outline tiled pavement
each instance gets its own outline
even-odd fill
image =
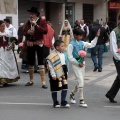
[[[116,72],[115,67],[113,63],[111,63],[109,64],[104,66],[104,70],[101,72],[96,72],[98,71],[95,72],[91,71],[87,71],[85,74],[85,84],[94,84],[99,86],[108,87],[109,88],[112,84],[116,76]],[[69,76],[68,80],[72,81],[75,80],[75,77],[73,73],[71,74],[69,74]]]

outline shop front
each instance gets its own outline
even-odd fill
[[[109,10],[108,14],[109,18],[108,23],[111,27],[112,30],[117,24],[117,20],[118,16],[120,13],[120,2],[117,0],[110,0],[108,3],[108,12]]]

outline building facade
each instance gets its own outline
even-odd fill
[[[65,17],[66,19],[70,19],[71,24],[73,24],[75,20],[79,20],[84,19],[86,22],[89,21],[93,22],[94,20],[99,19],[100,22],[106,21],[108,18],[108,11],[107,7],[108,1],[104,0],[67,0],[67,4],[65,6]],[[72,18],[74,19],[71,19]]]
[[[117,20],[117,17],[120,13],[120,0],[0,0],[0,17],[1,19],[8,18],[12,21],[11,22],[16,29],[17,29],[21,22],[22,23],[26,22],[29,17],[29,13],[26,11],[29,9],[33,6],[37,7],[39,9],[41,17],[43,15],[47,16],[46,17],[46,20],[51,22],[52,24],[52,26],[55,31],[55,37],[57,38],[59,34],[61,26],[62,26],[63,20],[68,19],[71,25],[73,26],[75,21],[78,20],[84,19],[86,22],[90,21],[92,22],[97,19],[99,19],[100,23],[104,22],[105,21],[114,21],[116,24]]]
[[[51,22],[52,24],[52,26],[55,31],[55,37],[57,38],[60,31],[61,25],[64,17],[63,8],[64,10],[63,5],[64,2],[65,4],[66,0],[18,0],[18,14],[19,24],[22,23],[26,22],[29,18],[29,13],[26,11],[29,9],[33,6],[38,8],[40,12],[40,16],[44,15],[46,16],[46,20]]]
[[[109,17],[109,21],[113,21],[113,22],[117,23],[117,22],[118,15],[120,15],[120,0],[109,0],[108,5],[108,11]]]
[[[0,0],[0,19],[2,20],[6,18],[9,18],[11,22],[12,25],[13,23],[13,25],[17,30],[18,28],[18,6],[17,2],[18,4],[17,0]]]

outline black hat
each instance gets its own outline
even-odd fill
[[[35,7],[33,7],[29,10],[26,11],[39,14],[41,13],[37,11],[39,10]]]

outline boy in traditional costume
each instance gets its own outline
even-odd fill
[[[86,42],[82,41],[84,34],[84,33],[81,29],[77,28],[73,30],[74,37],[68,46],[68,58],[70,62],[72,65],[75,75],[77,79],[77,84],[73,90],[72,91],[70,95],[71,104],[72,103],[76,103],[75,98],[74,96],[78,89],[79,91],[79,97],[80,103],[78,104],[82,107],[87,107],[87,104],[85,104],[83,95],[84,79],[85,67],[85,63],[84,59],[81,59],[81,58],[78,54],[80,50],[84,50],[86,48],[91,48],[95,46],[97,42],[99,34],[100,34],[100,30],[98,30],[98,31],[95,38],[91,41],[91,43]]]
[[[61,95],[61,106],[64,107],[69,107],[71,106],[67,103],[66,99],[68,86],[67,81],[67,74],[68,70],[67,67],[68,61],[67,56],[64,52],[65,48],[64,43],[62,40],[56,40],[54,44],[54,46],[56,50],[50,54],[47,58],[48,67],[49,71],[50,84],[51,92],[53,93],[51,93],[53,101],[53,107],[60,107],[60,104],[57,99],[57,92],[61,90],[62,90]]]

